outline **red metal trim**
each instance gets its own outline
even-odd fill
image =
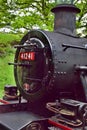
[[[0,99],[0,102],[4,104],[11,104],[9,102],[2,99]]]
[[[64,125],[53,121],[49,119],[48,118],[48,123],[54,126],[62,129],[63,130],[72,130],[74,129],[67,127],[69,126],[64,126]]]

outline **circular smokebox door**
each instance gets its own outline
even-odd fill
[[[39,31],[32,31],[23,37],[23,38],[18,48],[17,49],[15,56],[15,63],[17,63],[14,68],[14,73],[16,82],[19,89],[24,98],[31,101],[36,101],[36,100],[41,98],[46,94],[46,90],[49,85],[49,81],[50,81],[52,67],[51,66],[51,51],[49,43],[46,37]]]

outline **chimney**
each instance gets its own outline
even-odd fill
[[[76,14],[79,13],[80,13],[80,9],[75,6],[76,5],[70,4],[59,4],[58,6],[54,7],[51,11],[55,14],[54,25],[54,31],[58,31],[63,33],[65,34],[68,33],[64,30],[67,30],[72,33],[74,33],[76,29]]]

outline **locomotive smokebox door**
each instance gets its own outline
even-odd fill
[[[16,82],[19,89],[24,98],[30,101],[30,102],[35,101],[41,98],[46,94],[47,88],[49,85],[50,79],[52,75],[52,60],[51,47],[49,42],[47,38],[43,32],[34,30],[26,34],[21,41],[20,45],[14,47],[18,48],[17,49],[15,57],[15,62],[14,73]]]

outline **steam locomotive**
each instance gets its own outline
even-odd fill
[[[75,31],[76,17],[76,13],[80,13],[80,9],[73,5],[61,4],[50,10],[55,14],[54,25],[54,31],[52,32],[40,30],[32,30],[27,33],[22,39],[19,45],[15,45],[16,51],[15,56],[14,63],[8,63],[14,66],[14,75],[16,83],[20,93],[20,95],[18,98],[18,102],[14,100],[9,102],[4,100],[5,105],[0,105],[1,111],[0,118],[1,122],[0,124],[0,128],[4,130],[43,130],[55,130],[53,129],[62,130],[86,130],[87,128],[87,89],[87,38],[81,38],[77,36]],[[10,88],[11,96],[15,96],[13,92],[15,92],[16,87],[6,87],[7,95],[9,92],[9,88]],[[24,118],[23,122],[18,120],[18,123],[13,126],[11,122],[15,122],[14,119],[18,119],[20,118]],[[13,111],[13,113],[4,113],[7,111]],[[26,115],[24,112],[24,110],[29,112]],[[6,120],[9,116],[10,123]],[[27,123],[23,123],[26,121],[27,119]],[[19,124],[22,124],[21,127]]]

